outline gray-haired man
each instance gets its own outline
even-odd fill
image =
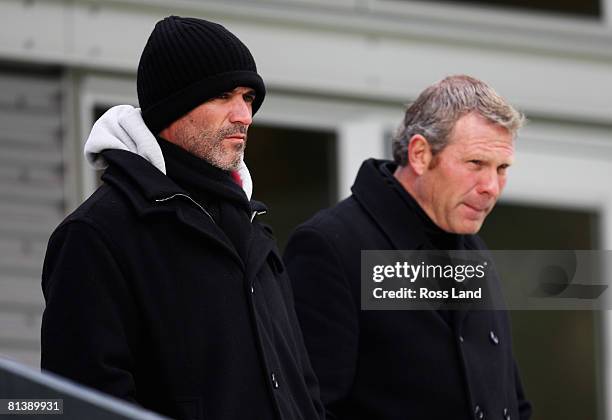
[[[394,162],[370,159],[363,163],[352,189],[353,195],[332,208],[319,213],[296,230],[287,247],[285,259],[293,284],[298,314],[311,360],[320,381],[322,398],[330,418],[355,419],[527,419],[532,409],[524,397],[512,350],[508,317],[505,311],[361,311],[360,264],[362,250],[444,250],[485,249],[484,243],[475,235],[494,206],[505,185],[508,167],[512,164],[514,138],[523,121],[523,116],[483,82],[467,76],[451,76],[427,88],[407,110],[402,124],[393,142]]]

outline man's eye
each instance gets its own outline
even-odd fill
[[[509,166],[510,165],[505,164],[504,165],[500,165],[498,168],[498,173],[503,174],[506,172]]]
[[[478,166],[478,167],[482,166],[483,162],[481,160],[473,159],[475,160],[471,160],[468,162],[474,166]]]
[[[230,95],[230,94],[226,92],[227,93],[222,93],[216,96],[216,99],[228,99]]]
[[[245,94],[243,97],[245,101],[245,102],[249,103],[253,103],[255,99],[255,95],[253,94]]]

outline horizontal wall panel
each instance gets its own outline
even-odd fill
[[[7,354],[11,357],[34,366],[39,363],[40,333],[40,322],[44,306],[40,282],[45,251],[50,234],[63,218],[66,205],[62,135],[61,90],[59,77],[51,77],[47,74],[30,73],[15,74],[15,69],[5,73],[0,69],[0,149],[0,354]]]
[[[8,163],[6,165],[0,166],[0,177],[4,182],[17,183],[34,183],[40,186],[53,185],[63,185],[63,174],[60,166],[54,167],[40,167],[31,165],[27,165],[14,161],[12,165]],[[37,209],[30,209],[35,211]],[[41,210],[45,211],[46,209]]]
[[[20,185],[10,184],[5,184],[0,181],[0,199],[9,202],[24,201],[28,203],[47,203],[60,201],[63,194],[63,190],[62,186],[50,187],[42,187],[34,184],[24,183]]]
[[[2,313],[2,317],[0,317],[0,339],[5,339],[8,337],[20,337],[26,339],[36,339],[36,336],[39,335],[42,316],[32,316],[27,314],[17,313]]]
[[[60,100],[60,92],[58,88],[57,80],[43,78],[33,79],[30,77],[10,74],[0,78],[0,105],[0,110],[28,110],[31,112],[50,112],[55,114]]]
[[[31,153],[26,150],[20,150],[6,145],[6,142],[0,142],[0,164],[21,164],[42,165],[46,167],[61,167],[63,162],[63,158],[61,154],[61,150],[47,150],[48,153]]]
[[[40,368],[40,345],[35,345],[32,349],[30,346],[23,348],[16,348],[4,349],[4,351],[0,351],[0,357],[2,357],[19,362],[34,368]]]
[[[11,302],[11,308],[18,311],[19,305],[23,306],[25,314],[30,313],[29,309],[35,306],[42,307],[43,303],[43,297],[40,276],[33,278],[14,276],[4,276],[0,281],[0,290],[4,290],[0,298],[0,305]],[[0,317],[6,313],[2,311]]]
[[[0,222],[0,235],[6,238],[21,238],[25,241],[33,239],[41,241],[47,239],[55,227],[60,222],[30,223],[21,221],[9,222],[3,221],[5,222]]]
[[[34,258],[30,256],[20,255],[22,256],[12,256],[9,258],[5,256],[0,256],[0,270],[4,275],[9,276],[33,278],[38,278],[41,276],[42,268],[42,260],[38,258]]]

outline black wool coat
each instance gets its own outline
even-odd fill
[[[324,417],[316,379],[307,356],[294,308],[290,283],[271,234],[254,218],[247,260],[242,260],[228,239],[202,207],[171,180],[138,155],[126,151],[113,150],[103,152],[109,166],[102,178],[105,184],[59,226],[50,239],[44,265],[42,286],[46,302],[42,328],[42,368],[174,418],[185,419],[316,419]]]
[[[455,311],[448,314],[454,322],[446,322],[439,311],[360,311],[360,250],[400,250],[431,249],[422,221],[391,186],[392,177],[382,175],[379,167],[384,164],[393,172],[392,163],[372,159],[364,162],[358,174],[350,197],[334,207],[320,212],[294,232],[285,251],[285,260],[293,285],[296,307],[312,363],[320,382],[321,396],[329,418],[391,420],[528,419],[531,409],[524,397],[511,346],[511,333],[506,311]],[[482,249],[485,244],[474,235],[460,236],[464,249]]]

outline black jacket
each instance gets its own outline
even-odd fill
[[[323,416],[318,394],[318,385],[307,356],[294,309],[290,284],[270,232],[254,220],[245,263],[232,244],[204,209],[171,180],[138,155],[126,151],[112,150],[103,153],[110,166],[101,178],[106,183],[59,226],[50,239],[43,270],[43,291],[47,303],[42,326],[42,368],[46,369],[174,418],[209,419],[315,419]]]
[[[292,280],[297,310],[313,366],[319,378],[322,399],[330,419],[405,419],[428,420],[486,419],[528,419],[531,407],[525,400],[512,352],[509,321],[506,311],[455,311],[444,313],[436,311],[360,311],[360,250],[445,249],[433,244],[454,242],[459,249],[481,249],[485,245],[474,235],[448,235],[442,241],[430,232],[433,222],[424,220],[424,212],[409,205],[398,189],[406,193],[392,175],[394,168],[391,163],[370,159],[362,165],[352,189],[353,195],[332,208],[320,212],[296,230],[290,240],[285,253],[285,261]]]

